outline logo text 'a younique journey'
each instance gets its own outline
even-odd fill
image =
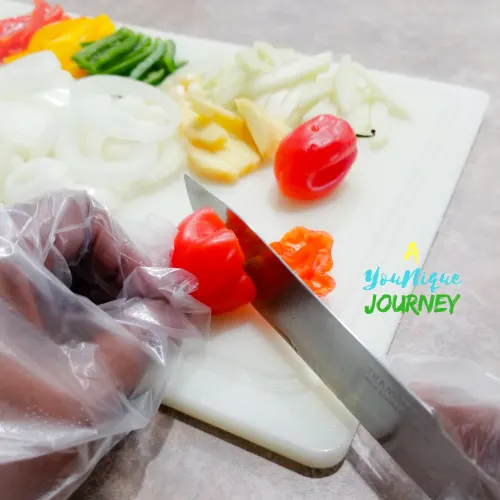
[[[453,315],[457,303],[462,296],[458,294],[444,293],[445,289],[459,286],[462,282],[459,274],[450,274],[433,272],[427,276],[418,265],[419,256],[416,244],[411,241],[404,256],[404,260],[414,259],[417,266],[415,269],[407,269],[401,276],[395,273],[389,274],[381,272],[380,267],[365,271],[365,283],[364,290],[374,290],[387,284],[394,284],[404,289],[408,286],[415,286],[420,285],[427,286],[430,294],[382,294],[374,293],[370,303],[364,307],[365,314],[371,314],[375,312],[386,312],[413,313],[419,316],[421,312],[448,312]]]

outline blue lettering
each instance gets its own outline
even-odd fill
[[[402,288],[406,288],[406,287],[411,279],[413,278],[413,282],[414,286],[418,286],[418,280],[420,272],[420,268],[417,268],[412,271],[408,270],[405,271],[403,279],[401,284]]]
[[[383,286],[387,283],[388,279],[387,280],[387,275],[384,273],[382,273],[380,280],[380,285]]]
[[[419,280],[417,280],[417,284],[424,285],[426,284],[426,273],[424,272],[422,272],[419,278]]]
[[[377,267],[377,268],[374,273],[372,270],[367,270],[365,273],[365,282],[370,283],[362,288],[365,290],[373,290],[377,285],[380,267]]]
[[[432,272],[427,281],[427,283],[421,283],[424,284],[430,284],[430,289],[431,293],[433,293],[439,288],[440,288],[438,284],[437,283],[437,276],[438,276],[436,272]]]
[[[444,273],[442,273],[440,279],[440,283],[446,285],[450,285],[452,281],[451,277],[449,277]]]
[[[402,284],[402,280],[400,276],[397,276],[394,272],[393,275],[391,277],[391,282],[400,286]]]
[[[462,281],[459,274],[453,274],[452,280],[452,284],[453,284],[457,285],[462,283]]]

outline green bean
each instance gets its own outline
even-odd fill
[[[112,46],[104,50],[91,59],[91,63],[99,70],[108,64],[116,62],[124,55],[130,53],[130,51],[134,49],[139,39],[139,35],[134,34],[118,42]]]
[[[186,60],[182,60],[175,63],[175,70],[177,70],[183,67],[188,64],[188,61]]]
[[[157,39],[153,44],[154,48],[150,55],[136,66],[130,74],[130,77],[138,80],[152,68],[162,57],[165,51],[165,47],[162,41]]]
[[[110,64],[109,66],[102,68],[101,72],[105,74],[109,74],[122,75],[132,70],[142,61],[151,54],[153,49],[152,40],[148,37],[143,37],[132,52],[119,62]]]
[[[156,70],[154,70],[147,74],[147,76],[141,81],[145,81],[144,82],[155,86],[158,85],[166,78],[167,74],[167,70],[163,67]]]
[[[113,34],[91,44],[75,53],[72,57],[72,60],[76,62],[81,68],[89,70],[95,70],[95,66],[89,60],[101,51],[119,41],[134,34],[132,32],[124,27]]]
[[[175,64],[175,58],[176,48],[175,44],[172,40],[168,40],[164,42],[165,46],[165,52],[163,56],[163,62],[165,66],[169,73],[173,73],[176,69]]]

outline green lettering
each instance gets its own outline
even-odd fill
[[[364,310],[366,314],[372,314],[374,311],[376,303],[376,299],[377,295],[373,293],[371,307],[369,305],[364,307]]]
[[[383,294],[385,295],[382,295],[377,304],[377,309],[381,312],[387,312],[391,307],[392,303],[391,296],[387,294]],[[387,306],[382,307],[382,302],[387,299]]]
[[[401,303],[398,307],[397,303],[398,297],[399,296],[395,295],[393,297],[393,311],[395,312],[399,312],[404,313],[405,305],[405,296],[402,296],[401,299]]]
[[[453,314],[455,306],[455,305],[461,297],[460,293],[459,295],[458,293],[455,298],[452,300],[450,296],[447,296],[450,303],[450,315]]]
[[[406,312],[409,312],[410,309],[412,309],[414,313],[418,316],[420,314],[419,310],[414,306],[416,306],[418,301],[418,297],[414,294],[410,294],[406,296]]]
[[[438,294],[437,293],[436,298],[434,312],[446,312],[447,309],[445,304],[446,302],[447,297],[449,297],[448,295]]]
[[[428,297],[424,295],[420,295],[419,301],[419,305],[418,306],[420,311],[422,311],[424,307],[424,303],[428,313],[432,312],[433,307],[434,305],[435,295],[430,295],[430,297]]]

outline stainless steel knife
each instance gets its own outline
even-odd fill
[[[495,482],[472,463],[447,436],[440,424],[436,414],[426,406],[389,371],[363,344],[303,283],[300,279],[248,225],[222,201],[189,176],[185,175],[186,188],[193,210],[210,206],[238,236],[246,257],[246,270],[256,284],[257,298],[253,305],[274,328],[287,339],[300,356],[333,392],[360,423],[380,444],[397,463],[431,499],[436,499],[453,484],[462,491],[480,490],[478,498],[500,498]]]

